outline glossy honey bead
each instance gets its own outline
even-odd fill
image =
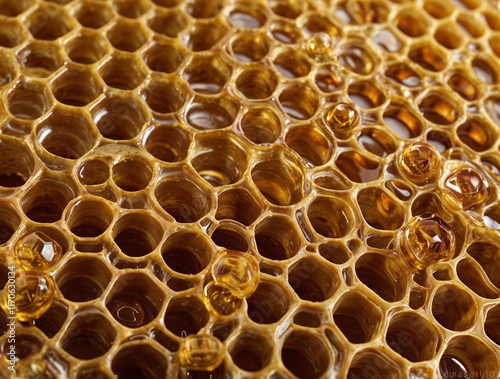
[[[435,263],[449,260],[453,258],[455,247],[455,234],[448,224],[439,217],[432,214],[424,214],[419,216],[414,217],[403,230],[402,241],[401,246],[406,257],[411,264],[416,268],[421,270]]]
[[[210,282],[205,286],[204,291],[204,302],[208,310],[216,314],[225,316],[233,313],[242,306],[243,302],[242,298],[236,296],[228,289],[222,286],[218,285],[214,282]]]
[[[428,184],[434,182],[439,177],[441,164],[441,158],[439,152],[430,144],[422,142],[417,142],[408,146],[401,155],[399,163],[403,175],[415,184],[420,185]]]
[[[237,297],[243,298],[251,296],[256,289],[259,283],[260,274],[259,265],[256,259],[250,254],[237,251],[227,250],[220,254],[212,267],[212,275],[217,285],[226,288]]]
[[[471,168],[464,168],[458,170],[449,176],[444,183],[445,195],[449,202],[463,209],[468,209],[482,204],[486,199],[488,195],[488,185],[484,178],[475,170]]]
[[[50,276],[40,272],[33,271],[17,270],[15,278],[15,287],[14,298],[9,298],[9,285],[3,292],[3,305],[10,315],[14,316],[21,321],[30,321],[35,320],[42,316],[51,306],[55,297],[55,285]],[[10,305],[13,304],[8,301],[13,299],[15,306],[15,315]]]
[[[224,360],[224,347],[220,340],[213,336],[209,335],[190,335],[185,338],[181,344],[178,351],[178,355],[180,363],[186,369],[191,370],[212,371],[218,367]]]
[[[15,245],[15,257],[19,265],[28,270],[47,270],[54,266],[61,258],[63,254],[62,247],[54,240],[45,234],[37,231],[21,238]]]
[[[323,32],[319,32],[312,35],[306,43],[306,52],[310,57],[319,61],[322,61],[327,59],[332,48],[333,42],[331,38],[328,34]]]
[[[329,109],[326,114],[325,119],[326,124],[331,128],[333,132],[342,137],[349,135],[352,130],[356,125],[359,121],[359,113],[355,107],[349,104],[345,103],[338,103]]]

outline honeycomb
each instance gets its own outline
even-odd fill
[[[0,0],[0,280],[5,298],[16,253],[16,291],[36,292],[36,306],[20,296],[15,332],[15,372],[9,368],[10,320],[5,306],[0,312],[0,377],[37,378],[335,378],[500,378],[500,206],[498,198],[500,175],[500,0],[491,0]],[[243,296],[228,299],[227,315],[208,307],[214,263],[227,249],[253,256],[260,267],[258,284]],[[54,248],[48,261],[34,253],[48,244]],[[187,356],[187,348],[213,356]]]

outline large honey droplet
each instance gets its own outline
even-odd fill
[[[185,368],[189,370],[194,370],[211,371],[218,367],[222,362],[224,358],[224,347],[221,341],[215,337],[210,335],[190,335],[184,339],[179,348],[178,353],[180,364]]]
[[[455,248],[455,236],[453,230],[438,216],[431,214],[423,214],[412,219],[403,231],[402,240],[402,249],[410,263],[416,268],[421,270],[435,263],[445,261],[452,259]]]
[[[256,259],[250,254],[237,251],[227,250],[220,254],[212,267],[212,274],[216,284],[229,290],[237,297],[242,298],[251,296],[258,286],[260,274],[259,265]]]
[[[333,44],[331,37],[326,33],[320,32],[312,35],[309,39],[306,44],[306,51],[310,57],[319,61],[326,60],[332,48]]]
[[[3,306],[10,316],[14,316],[21,321],[31,321],[39,318],[50,308],[54,300],[55,294],[55,285],[50,277],[41,272],[18,270],[15,276],[15,284],[8,282],[3,292]]]
[[[18,241],[15,246],[15,253],[16,261],[24,268],[28,270],[32,269],[37,270],[46,270],[54,266],[59,261],[63,254],[61,246],[54,240],[43,233],[38,231],[25,236]]]
[[[441,160],[439,152],[430,144],[422,142],[417,142],[408,146],[403,153],[400,160],[400,167],[402,172],[409,180],[418,185],[424,185],[435,181],[439,176],[441,164]]]
[[[479,205],[485,201],[488,194],[487,184],[480,174],[471,168],[465,168],[457,171],[448,177],[445,182],[445,194],[447,199],[453,204],[457,205],[463,209],[467,209]]]
[[[358,112],[355,107],[346,103],[338,103],[329,110],[326,114],[325,120],[328,126],[335,132],[337,136],[341,137],[345,137],[349,135],[352,130],[359,120],[359,116]]]

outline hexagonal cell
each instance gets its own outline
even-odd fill
[[[16,70],[11,57],[8,53],[2,51],[0,54],[0,88],[10,83],[14,78],[16,74]]]
[[[242,28],[246,28],[250,29],[262,27],[267,21],[268,16],[264,11],[262,7],[257,5],[250,2],[240,2],[230,10],[229,14],[229,18],[232,23],[237,27]]]
[[[485,225],[489,227],[490,228],[499,230],[500,228],[500,207],[498,206],[492,206],[486,210],[483,217]]]
[[[128,344],[120,348],[111,360],[111,369],[117,378],[138,378],[151,379],[158,376],[165,377],[167,376],[168,361],[164,354],[152,346],[143,342],[139,342],[136,344]]]
[[[358,81],[353,83],[349,86],[348,91],[349,97],[355,104],[364,109],[370,109],[378,107],[386,101],[386,97],[381,89],[372,81]]]
[[[397,379],[403,377],[404,375],[400,367],[401,366],[379,349],[367,348],[355,354],[351,362],[347,376],[348,379],[374,378],[381,377],[389,379]]]
[[[455,23],[450,22],[444,23],[439,25],[434,34],[434,37],[438,43],[439,43],[443,46],[448,49],[456,49],[460,47],[464,41],[463,34],[460,32]]]
[[[324,170],[316,172],[314,176],[314,182],[316,185],[325,189],[334,190],[347,190],[352,187],[351,182],[344,177],[340,172],[329,167]]]
[[[113,0],[113,7],[116,12],[120,15],[124,17],[134,19],[139,17],[145,13],[149,10],[150,6],[149,2],[146,0]]]
[[[291,118],[299,120],[306,120],[312,117],[316,112],[319,106],[319,100],[317,94],[309,86],[302,84],[294,84],[283,89],[279,96],[279,101],[285,112]]]
[[[231,250],[246,252],[249,247],[249,243],[247,238],[245,234],[245,230],[237,224],[230,222],[221,222],[213,231],[211,235],[212,241],[217,245],[225,248]]]
[[[391,103],[383,115],[384,122],[394,133],[403,138],[413,138],[419,136],[423,129],[423,125],[420,119],[413,113],[409,110],[411,106],[401,103]]]
[[[21,201],[21,206],[27,217],[33,221],[41,223],[52,223],[58,221],[61,217],[66,206],[74,197],[74,191],[72,187],[56,179],[50,178],[42,178],[25,193]]]
[[[457,128],[456,132],[460,140],[472,149],[479,152],[484,151],[492,147],[495,143],[498,136],[494,128],[487,123],[481,118],[475,117],[477,118],[471,118]]]
[[[383,230],[395,230],[401,227],[405,220],[405,213],[400,203],[396,201],[383,190],[379,188],[366,188],[358,192],[357,201],[364,219],[369,225],[376,229]]]
[[[281,215],[273,215],[264,219],[255,226],[255,241],[257,245],[258,251],[261,256],[273,260],[285,260],[291,258],[297,254],[302,245],[301,239],[295,223],[291,218]]]
[[[360,133],[357,138],[358,144],[363,148],[371,153],[381,157],[385,157],[390,154],[394,153],[396,150],[396,143],[389,135],[378,129],[364,128]]]
[[[29,361],[39,354],[40,351],[43,347],[45,341],[41,334],[35,330],[29,332],[25,331],[17,332],[16,337],[7,342],[7,338],[4,338],[2,345],[2,351],[8,351],[9,347],[12,346],[13,353],[9,352],[13,358],[12,360],[18,364],[18,363]]]
[[[356,344],[368,342],[376,336],[382,324],[383,318],[383,314],[379,307],[360,292],[349,292],[340,298],[335,307],[333,313],[333,318],[335,323],[349,341]]]
[[[166,73],[171,73],[176,71],[184,59],[186,54],[184,48],[178,42],[158,40],[151,43],[141,54],[145,63],[151,70]]]
[[[68,314],[68,309],[67,305],[62,302],[55,301],[49,310],[45,313],[39,318],[33,322],[35,326],[43,332],[48,338],[52,338],[59,332],[66,321]]]
[[[100,101],[93,105],[90,111],[93,119],[98,128],[100,133],[103,137],[115,140],[125,140],[133,138],[138,135],[147,120],[147,113],[141,100],[137,96],[133,95],[125,96],[113,93],[107,93]]]
[[[227,134],[207,135],[203,135],[195,140],[197,149],[191,161],[193,168],[197,171],[199,175],[214,187],[232,184],[240,180],[247,167],[248,157],[240,141],[231,134]]]
[[[42,83],[33,81],[20,81],[7,93],[7,106],[10,113],[15,117],[24,120],[34,120],[44,115],[49,109],[51,105],[51,101],[49,93],[46,87]]]
[[[497,84],[499,76],[499,71],[496,67],[491,65],[488,61],[486,57],[482,58],[477,57],[472,60],[471,64],[473,69],[473,70],[478,78],[483,82],[487,84]]]
[[[75,68],[66,68],[57,75],[51,82],[51,90],[55,98],[60,102],[64,104],[79,107],[85,106],[97,98],[102,92],[102,87],[98,79],[93,72],[94,71],[73,67]]]
[[[399,13],[396,17],[396,24],[399,30],[408,36],[415,38],[422,36],[426,33],[429,27],[429,23],[427,22],[426,17],[423,13],[413,7],[404,10]]]
[[[348,203],[339,198],[316,196],[311,202],[307,209],[307,216],[315,231],[321,235],[330,238],[340,238],[345,236],[350,233],[354,225],[354,217],[351,209]]]
[[[0,202],[0,245],[7,243],[18,228],[20,226],[21,220],[20,216],[17,211],[13,206],[6,202]]]
[[[449,125],[453,123],[458,119],[460,114],[457,106],[453,100],[441,93],[435,92],[431,92],[419,102],[419,109],[423,116],[430,122],[440,125]]]
[[[273,349],[271,340],[265,337],[257,331],[247,330],[246,332],[240,333],[228,348],[229,354],[230,354],[235,365],[242,370],[249,372],[254,372],[259,371],[266,367],[270,363]]]
[[[394,53],[400,51],[403,45],[399,38],[397,37],[391,29],[383,29],[372,39],[378,46],[380,48],[384,51]]]
[[[294,19],[298,17],[302,13],[304,4],[299,0],[268,0],[268,4],[270,8],[276,15],[281,16],[287,18]]]
[[[148,38],[148,34],[142,23],[135,21],[122,19],[118,19],[108,31],[107,29],[106,36],[113,47],[119,50],[130,52],[134,52],[136,51],[145,44]]]
[[[399,62],[388,66],[385,72],[386,77],[391,80],[401,85],[409,87],[416,87],[420,85],[421,81],[419,75],[409,66],[405,63]]]
[[[153,13],[152,17],[147,20],[147,23],[150,29],[157,33],[173,38],[177,37],[178,33],[185,29],[188,25],[188,21],[184,13],[174,10],[168,10],[158,9]],[[156,4],[160,1],[179,1],[177,0],[156,0]]]
[[[209,196],[210,192],[205,185],[201,186],[189,176],[185,175],[168,176],[158,184],[154,192],[155,197],[161,207],[180,223],[191,223],[197,221],[209,212],[212,206],[212,198]]]
[[[298,310],[293,317],[293,323],[301,326],[313,328],[318,328],[321,326],[323,317],[322,312],[316,309],[302,307],[302,309]]]
[[[461,13],[456,17],[457,24],[466,35],[474,38],[478,38],[482,36],[486,32],[486,28],[484,22],[472,13]]]
[[[29,76],[44,78],[50,75],[62,66],[63,60],[59,46],[52,42],[38,41],[33,41],[16,52],[16,59],[20,65],[23,73]]]
[[[42,40],[54,40],[59,38],[70,32],[75,27],[73,18],[62,8],[54,4],[46,3],[41,3],[28,17],[26,20],[26,25],[34,38]]]
[[[498,35],[492,35],[489,39],[489,45],[494,54],[498,57],[500,57],[500,34],[496,34]]]
[[[337,157],[336,164],[339,169],[351,180],[357,183],[366,183],[378,179],[382,168],[377,161],[372,160],[362,155],[355,151],[349,151],[342,153]]]
[[[438,72],[443,70],[447,67],[448,63],[447,57],[445,52],[444,52],[436,46],[428,43],[424,45],[416,45],[411,48],[408,55],[411,60],[418,64],[425,69],[432,72]]]
[[[165,313],[164,323],[167,329],[174,334],[180,337],[184,338],[192,334],[197,334],[201,328],[205,326],[209,318],[209,314],[203,302],[199,298],[192,296],[187,297],[177,297],[171,300]]]
[[[296,44],[302,41],[303,35],[301,30],[294,23],[282,20],[278,20],[273,22],[270,26],[271,35],[278,41],[287,44]]]
[[[311,35],[322,32],[327,34],[331,36],[336,36],[340,34],[338,27],[337,27],[327,15],[323,15],[318,13],[308,13],[302,21],[302,29]]]
[[[183,77],[189,84],[192,90],[201,94],[213,94],[218,93],[222,90],[226,83],[231,78],[232,69],[231,65],[225,61],[222,55],[217,53],[209,53],[211,54],[196,55],[189,61],[183,73]]]
[[[372,58],[376,55],[365,46],[361,43],[352,43],[342,46],[338,53],[337,57],[340,63],[346,68],[351,71],[360,75],[368,75],[374,71],[376,65],[376,61]]]
[[[224,8],[224,4],[222,0],[191,0],[187,2],[186,9],[187,13],[194,18],[210,18],[214,17]]]
[[[499,247],[489,242],[483,241],[485,242],[475,242],[470,245],[467,249],[467,253],[478,262],[493,284],[498,288],[500,288],[500,270],[499,272],[500,263],[495,258],[499,252]]]
[[[485,332],[488,337],[495,343],[500,346],[500,306],[496,305],[488,310],[485,321],[484,326]]]
[[[0,27],[0,46],[8,48],[12,48],[22,43],[27,37],[27,33],[23,26],[19,21],[15,20],[2,20]]]
[[[156,318],[166,299],[166,295],[161,289],[158,283],[149,278],[145,273],[137,273],[133,272],[120,276],[114,284],[105,300],[106,306],[108,310],[116,321],[129,328],[138,328],[148,324]]]
[[[85,238],[90,237],[94,238],[101,235],[107,230],[113,219],[113,211],[102,198],[85,197],[77,200],[67,209],[65,217],[66,221],[69,228],[74,235]]]
[[[276,56],[273,61],[273,64],[283,77],[290,79],[306,76],[311,70],[311,65],[308,60],[305,54],[303,54],[300,50],[290,49],[285,49]]]
[[[447,17],[452,13],[454,9],[454,5],[448,0],[425,0],[423,8],[428,14],[437,19],[441,19]]]
[[[38,125],[35,130],[38,141],[43,148],[51,154],[63,158],[74,160],[80,158],[88,152],[95,146],[98,136],[96,130],[88,119],[80,114],[75,114],[61,108],[56,107],[53,112]]]
[[[204,270],[210,262],[211,258],[212,245],[206,236],[202,234],[190,231],[180,231],[169,236],[161,248],[162,257],[166,265],[172,270],[179,273],[189,275],[194,275]]]
[[[0,14],[4,15],[8,17],[15,17],[19,15],[24,12],[35,4],[35,0],[0,0]]]
[[[73,317],[64,335],[61,340],[61,345],[64,350],[75,358],[82,360],[88,360],[99,357],[103,355],[111,349],[116,337],[116,332],[113,326],[102,313],[91,308],[83,308]]]
[[[304,126],[291,127],[285,137],[285,141],[288,147],[298,153],[307,164],[315,166],[321,166],[329,161],[333,153],[333,143],[320,129],[313,126]]]
[[[298,296],[303,300],[314,302],[322,302],[331,298],[341,283],[338,273],[325,266],[321,261],[314,257],[307,257],[300,260],[289,268],[288,277],[288,283]]]
[[[173,125],[175,126],[159,126],[148,129],[143,135],[143,145],[148,152],[156,158],[165,162],[178,162],[184,160],[187,155],[190,142],[190,136],[182,127]]]
[[[487,23],[490,29],[497,31],[499,31],[500,29],[500,17],[499,13],[495,10],[491,8],[487,8],[483,13],[483,17]]]
[[[337,242],[328,242],[318,246],[318,251],[321,256],[330,262],[336,264],[342,264],[346,262],[350,259],[351,255],[349,251],[346,246],[341,243]]]
[[[449,342],[439,362],[439,371],[443,378],[464,377],[470,377],[479,373],[492,373],[490,375],[497,376],[500,370],[497,354],[482,340],[474,336],[465,335],[461,335],[452,338]]]
[[[141,257],[150,253],[156,249],[163,237],[164,230],[160,223],[148,211],[132,211],[121,216],[112,227],[111,235],[121,252],[130,257]]]
[[[176,76],[170,76],[167,78],[156,78],[148,80],[145,86],[141,91],[141,95],[144,100],[152,111],[157,113],[164,114],[175,112],[179,110],[189,100],[189,93],[184,81]]]
[[[258,144],[269,144],[275,142],[281,134],[282,128],[281,121],[274,108],[267,106],[257,106],[255,107],[248,108],[241,118],[240,125],[242,131],[246,138],[252,142]]]
[[[477,8],[481,5],[481,1],[479,0],[454,0],[455,4],[462,8],[472,10]]]
[[[84,185],[97,185],[105,183],[109,177],[109,168],[107,164],[101,160],[97,159],[89,159],[84,161],[76,168],[78,180]]]
[[[250,193],[244,189],[230,189],[223,192],[218,195],[216,219],[221,220],[225,219],[237,221],[247,226],[253,223],[257,219],[261,212],[261,207]]]
[[[109,46],[107,40],[100,34],[85,30],[74,36],[65,42],[64,47],[69,58],[73,61],[77,63],[88,65],[92,64],[100,60],[109,50]]]
[[[246,98],[259,100],[271,97],[277,87],[278,81],[277,77],[271,69],[263,67],[256,67],[241,72],[241,73],[236,80],[236,85],[238,89]]]
[[[340,88],[343,83],[343,78],[338,69],[335,65],[326,64],[319,67],[316,72],[314,79],[315,84],[322,92],[327,93],[331,93],[335,91]]]
[[[213,20],[202,22],[198,21],[188,30],[183,39],[183,42],[187,48],[195,52],[209,50],[213,48],[224,36],[227,32],[227,26],[219,20]]]
[[[498,298],[498,291],[491,283],[479,264],[470,258],[466,258],[459,262],[456,269],[458,278],[469,288],[481,297],[488,299],[494,299]]]
[[[469,329],[475,324],[478,311],[478,305],[472,296],[467,292],[455,285],[449,284],[438,288],[434,295],[432,302],[432,313],[435,319],[443,326],[448,329],[456,331],[464,331]]]
[[[0,151],[0,187],[11,188],[19,187],[25,184],[32,175],[35,167],[34,155],[26,143],[26,142],[6,136],[2,136],[0,139],[0,143],[2,147]]]
[[[396,302],[401,300],[406,294],[408,284],[408,280],[405,274],[405,269],[402,265],[396,258],[376,253],[366,253],[357,260],[355,265],[356,275],[360,281],[387,302]]]
[[[193,102],[189,105],[188,109],[185,115],[187,123],[192,127],[199,130],[220,129],[226,128],[233,124],[239,109],[239,104],[234,101],[229,97],[225,96],[214,99],[208,98],[195,98]]]
[[[472,80],[468,76],[467,74],[460,72],[454,72],[449,78],[447,82],[451,89],[457,93],[466,100],[471,101],[478,99],[479,92]]]
[[[153,175],[153,172],[150,166],[143,159],[137,159],[131,158],[122,160],[114,165],[112,169],[112,177],[113,181],[118,187],[124,191],[131,192],[141,191],[147,187],[151,180]]]
[[[238,61],[246,63],[259,61],[265,58],[270,49],[270,44],[266,35],[258,32],[252,32],[247,31],[236,33],[231,42],[231,50],[233,54]]]
[[[417,362],[426,361],[434,358],[441,344],[441,338],[437,329],[430,321],[419,314],[414,312],[404,312],[396,314],[391,320],[386,335],[386,342],[393,350],[403,357],[412,362]]]
[[[331,361],[335,357],[331,357],[330,353],[322,339],[314,334],[303,331],[293,331],[287,337],[283,345],[281,352],[282,363],[291,373],[301,379],[311,379],[321,377],[329,366]]]
[[[55,278],[56,283],[64,298],[73,302],[85,302],[97,299],[103,294],[109,283],[112,278],[112,274],[107,265],[97,258],[91,257],[77,257],[70,260],[64,264],[63,269],[59,271]]]
[[[108,23],[113,17],[113,11],[110,4],[99,1],[91,0],[80,0],[74,8],[72,13],[81,25],[89,28],[98,29],[102,27]]]
[[[98,73],[107,85],[114,88],[125,90],[130,90],[134,89],[140,85],[146,77],[146,70],[142,63],[139,59],[127,56],[123,56],[118,54],[114,54],[107,59],[99,66]]]

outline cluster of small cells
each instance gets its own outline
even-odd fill
[[[0,0],[0,288],[4,288],[0,313],[0,377],[97,379],[110,378],[340,378],[357,379],[498,378],[500,373],[500,0]],[[9,340],[12,314],[16,319],[14,355]]]

